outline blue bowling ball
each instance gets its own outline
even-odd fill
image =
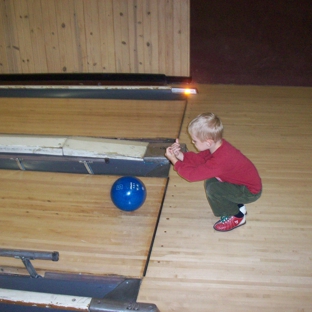
[[[135,177],[128,176],[122,177],[116,180],[112,186],[110,195],[113,203],[118,208],[124,211],[133,211],[137,209],[142,206],[145,201],[147,192],[145,186],[142,181]]]

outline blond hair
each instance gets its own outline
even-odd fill
[[[196,137],[202,142],[208,139],[212,139],[215,143],[216,142],[222,139],[223,133],[223,125],[221,121],[218,116],[212,113],[202,113],[190,122],[188,128],[188,132],[192,135]]]

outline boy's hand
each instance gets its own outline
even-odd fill
[[[176,142],[171,145],[171,146],[166,149],[166,151],[165,155],[173,165],[178,161],[178,160],[183,161],[184,157],[184,155],[181,151],[181,149],[180,144],[178,139],[176,139]]]
[[[183,161],[184,157],[184,155],[181,151],[181,147],[179,141],[179,139],[176,139],[176,142],[172,144],[171,149],[172,147],[172,151],[178,160]]]
[[[178,160],[175,155],[172,149],[172,146],[171,146],[167,148],[166,151],[165,155],[172,164],[175,165],[175,164]]]

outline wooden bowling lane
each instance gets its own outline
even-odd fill
[[[186,104],[185,101],[107,100],[94,99],[34,98],[0,98],[0,133],[13,134],[61,135],[74,136],[88,136],[118,138],[174,138],[178,137]]]
[[[157,178],[141,178],[147,189],[147,197],[143,206],[134,212],[124,212],[116,208],[111,201],[110,196],[111,186],[118,176],[110,176],[65,174],[42,172],[33,172],[2,170],[0,174],[0,196],[1,200],[0,211],[1,216],[0,221],[1,234],[0,239],[0,247],[7,249],[22,249],[44,251],[57,251],[61,254],[58,262],[38,260],[33,260],[32,263],[39,274],[49,271],[57,272],[78,273],[101,275],[119,275],[131,277],[142,277],[146,266],[156,224],[165,191],[167,179]],[[0,257],[0,268],[2,272],[23,271],[23,265],[21,260],[10,258]]]

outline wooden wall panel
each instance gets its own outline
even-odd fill
[[[47,64],[47,73],[55,72],[58,68],[60,72],[61,67],[60,48],[58,44],[58,34],[56,18],[56,10],[55,5],[53,1],[49,1],[41,0],[42,7],[45,7],[41,11],[43,23],[42,27],[44,35],[44,39],[43,43],[45,47],[45,53],[43,58]]]
[[[91,73],[95,72],[112,73],[158,73],[175,76],[189,76],[190,40],[190,0],[67,0],[2,0],[0,6],[0,73],[65,73],[80,72]]]
[[[0,40],[3,48],[3,52],[1,55],[0,66],[0,70],[6,69],[5,73],[6,72],[12,73],[17,72],[23,72],[22,70],[20,58],[20,50],[17,37],[17,31],[14,14],[13,2],[9,1],[1,1],[1,19],[3,30],[3,36]],[[7,63],[4,62],[7,61]]]
[[[6,46],[8,42],[8,40],[6,38],[7,35],[5,31],[6,27],[5,28],[6,20],[7,20],[5,16],[5,3],[2,1],[0,1],[0,38],[2,38],[2,40],[0,40],[0,69],[1,67],[2,71],[7,72],[9,71],[9,60],[6,53]]]
[[[101,61],[101,65],[100,72],[116,72],[115,65],[115,50],[114,39],[113,16],[113,5],[112,1],[98,1],[98,7],[100,14],[99,22],[99,26],[101,42],[100,51]]]

